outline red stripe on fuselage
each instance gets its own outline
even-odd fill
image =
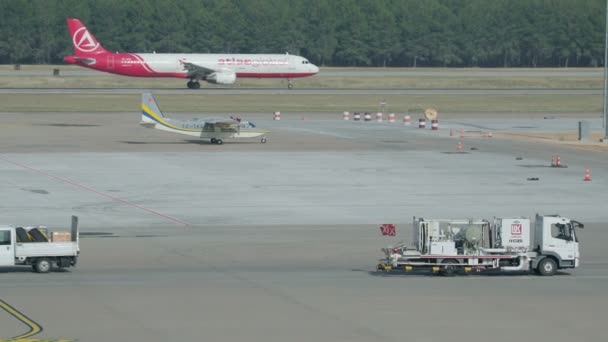
[[[150,73],[154,73],[154,72],[150,67],[144,60],[141,56],[134,54],[128,54],[130,55],[140,62],[140,64],[146,71]]]

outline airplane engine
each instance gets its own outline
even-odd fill
[[[215,84],[232,84],[236,82],[236,74],[233,72],[215,72],[207,76],[206,80],[210,83]]]

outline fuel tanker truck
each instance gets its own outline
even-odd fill
[[[496,218],[492,220],[480,219],[427,219],[414,217],[412,242],[408,244],[402,243],[382,250],[385,255],[376,268],[380,271],[389,272],[423,269],[446,276],[462,273],[493,271],[498,272],[534,272],[543,276],[552,276],[560,269],[570,269],[579,267],[580,261],[579,244],[576,230],[585,226],[580,222],[556,215],[536,215],[534,223],[528,218]]]

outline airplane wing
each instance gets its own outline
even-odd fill
[[[203,66],[202,66],[189,62],[179,60],[182,65],[187,72],[187,77],[192,77],[199,76],[203,77],[213,73],[217,71]]]
[[[234,129],[238,129],[240,126],[239,122],[232,120],[221,119],[207,118],[209,119],[205,119],[205,122],[212,124],[217,127],[224,129],[230,129],[228,128]]]

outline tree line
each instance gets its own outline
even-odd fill
[[[73,53],[65,19],[69,17],[79,18],[109,51],[208,53],[289,53],[305,56],[316,64],[324,66],[541,67],[576,67],[604,65],[605,0],[72,0],[0,0],[0,64],[29,63],[61,63],[64,56]]]

